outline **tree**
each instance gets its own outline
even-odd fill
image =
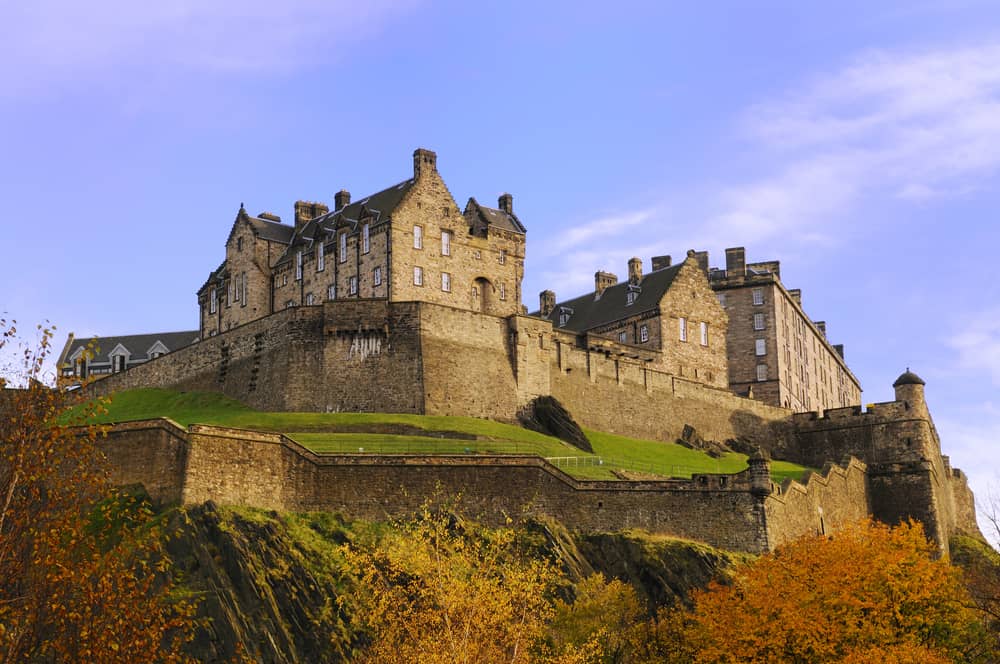
[[[28,346],[18,340],[15,321],[0,320],[0,351],[17,350],[14,380],[0,376],[0,662],[45,661],[92,661],[96,662],[185,661],[177,646],[194,631],[192,604],[171,599],[172,584],[166,572],[169,562],[162,550],[160,532],[150,526],[152,514],[147,503],[111,488],[98,444],[104,430],[87,423],[102,403],[85,404],[68,416],[67,407],[80,404],[81,398],[48,388],[42,381],[44,365],[51,352],[52,329],[38,326],[38,341]]]
[[[673,637],[688,661],[699,662],[914,662],[989,661],[989,642],[963,587],[959,571],[946,560],[934,558],[935,547],[927,541],[919,524],[911,521],[892,528],[882,524],[865,522],[852,525],[830,536],[802,538],[740,569],[730,586],[715,583],[693,596],[694,606],[690,613],[671,616],[673,632],[660,634],[666,641]]]

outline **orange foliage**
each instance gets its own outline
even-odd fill
[[[170,601],[171,582],[165,573],[168,562],[161,548],[159,533],[148,525],[152,515],[146,504],[110,489],[97,443],[104,431],[84,423],[98,403],[74,421],[62,422],[59,416],[77,399],[47,387],[39,379],[51,350],[52,330],[38,327],[39,340],[35,345],[19,349],[17,374],[22,385],[15,390],[0,376],[0,661],[178,662],[187,660],[176,649],[193,632],[193,606],[187,601]],[[17,343],[15,322],[0,320],[0,351]]]
[[[945,560],[934,558],[935,548],[925,538],[920,524],[909,522],[893,528],[880,524],[864,522],[851,526],[831,536],[803,538],[762,557],[740,570],[730,587],[716,584],[694,595],[694,611],[677,622],[690,662],[835,662],[924,663],[987,660],[986,641],[957,570]]]

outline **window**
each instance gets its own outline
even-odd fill
[[[230,306],[234,300],[234,285],[231,279],[228,283],[227,302],[227,306]]]
[[[237,250],[241,252],[243,247],[243,238],[238,236],[237,241]]]
[[[686,318],[682,317],[679,320],[679,340],[683,342],[687,342],[687,323]]]
[[[302,280],[302,276],[303,256],[301,250],[296,253],[296,263],[295,280]]]
[[[755,354],[758,356],[762,356],[766,355],[766,339],[755,339]]]
[[[753,330],[765,330],[765,318],[763,312],[753,313]]]
[[[291,308],[295,306],[294,301],[292,300],[287,300],[285,304],[285,308]]]
[[[336,285],[330,285],[327,290],[327,300],[336,300]]]
[[[639,331],[639,336],[640,342],[648,342],[649,338],[649,333],[647,325],[641,325]]]
[[[559,318],[559,326],[561,327],[566,325],[570,317],[570,313],[565,311],[561,311]]]
[[[284,273],[282,276],[282,285],[287,285],[287,273]]]
[[[413,247],[416,249],[422,249],[423,240],[422,231],[422,227],[416,224],[413,229]]]
[[[325,248],[323,242],[319,242],[317,246],[316,253],[316,271],[319,272],[325,270]]]
[[[446,272],[442,272],[441,277],[441,287],[442,291],[449,292],[451,291],[451,287],[450,274]]]
[[[126,365],[126,357],[123,355],[116,355],[112,357],[112,371],[116,373],[125,371]]]
[[[502,264],[501,265],[506,263],[506,249],[500,249],[499,258],[499,264]]]
[[[632,305],[635,301],[637,297],[637,293],[634,291],[628,291],[626,299],[626,305],[628,306]]]
[[[310,306],[314,304],[314,296],[311,292],[306,295],[306,299],[305,301],[306,305],[310,305]]]
[[[242,298],[242,306],[246,306],[247,300],[247,276],[244,271],[241,278]]]
[[[752,299],[753,305],[761,305],[764,303],[763,290],[762,288],[753,288],[752,291]]]
[[[362,226],[362,253],[366,254],[370,252],[370,232],[368,223]]]
[[[358,291],[358,276],[351,276],[349,279],[349,295],[357,295]]]
[[[717,296],[718,301],[720,305],[724,308],[726,307],[726,294],[724,293],[718,293]]]
[[[423,276],[422,267],[416,266],[413,269],[413,281],[414,285],[421,286],[423,285]]]
[[[505,285],[504,281],[499,284],[499,299],[501,300],[505,300],[506,298]]]
[[[235,278],[235,283],[233,286],[234,295],[233,300],[239,303],[241,294],[241,278],[238,274]]]
[[[382,266],[375,266],[373,273],[373,280],[375,286],[380,286],[382,283]]]
[[[451,256],[451,243],[452,235],[450,231],[442,231],[441,236],[441,252],[443,256]]]
[[[341,263],[347,262],[347,233],[345,232],[340,234],[339,239],[339,259]]]
[[[209,313],[216,313],[218,304],[218,300],[217,289],[213,288],[210,292]]]
[[[620,343],[626,343],[627,341],[627,332],[623,331],[618,333],[618,339]]]
[[[762,382],[767,380],[767,364],[758,364],[756,367],[756,375],[757,381]]]
[[[475,250],[473,254],[474,258],[478,260],[482,259],[481,258],[481,251],[479,250]]]
[[[700,322],[700,344],[703,346],[708,346],[708,322]]]

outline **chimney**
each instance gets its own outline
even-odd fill
[[[294,219],[294,224],[296,233],[307,223],[311,220],[329,212],[329,208],[326,204],[299,200],[295,202],[294,208],[295,212]]]
[[[844,358],[844,345],[842,344],[838,344],[833,346],[834,349],[843,360]]]
[[[801,293],[801,289],[790,289],[788,292],[792,300],[801,307],[802,302]]]
[[[600,298],[605,289],[617,283],[618,279],[616,275],[612,273],[601,271],[595,272],[595,300]]]
[[[641,259],[637,257],[634,257],[628,260],[628,267],[629,283],[634,285],[639,283],[642,278],[642,263]]]
[[[700,269],[707,275],[709,270],[709,251],[694,251],[694,256]]]
[[[540,314],[543,318],[547,318],[554,309],[556,302],[556,296],[554,292],[550,290],[544,290],[539,294],[540,308]]]
[[[413,153],[414,171],[414,178],[418,179],[422,173],[436,171],[436,154],[432,151],[421,148],[417,148]]]
[[[508,193],[503,193],[498,199],[498,205],[499,209],[510,215],[514,214],[513,213],[512,206],[512,195]]]
[[[825,321],[814,321],[814,324],[819,330],[825,339],[827,335],[826,326]]]
[[[351,198],[349,191],[342,189],[334,195],[335,210],[340,210],[350,204]]]
[[[666,268],[671,266],[671,258],[670,254],[665,256],[656,256],[652,257],[652,271],[655,271]]]
[[[265,212],[260,212],[257,216],[258,218],[277,223],[281,223],[281,217],[271,212],[263,211]]]
[[[726,257],[726,266],[727,276],[744,276],[746,273],[745,250],[744,246],[725,249]]]

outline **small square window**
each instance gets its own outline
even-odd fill
[[[753,313],[753,330],[765,330],[765,317],[763,312]]]
[[[381,266],[375,266],[373,276],[375,286],[380,286],[382,283],[382,270]]]
[[[310,306],[314,304],[314,296],[311,292],[306,295],[306,305],[310,305]]]
[[[626,298],[626,305],[628,306],[632,305],[635,301],[637,297],[637,293],[634,291],[628,291]]]
[[[561,327],[565,326],[568,322],[570,315],[568,312],[561,312],[559,318],[559,326]]]
[[[626,343],[627,341],[627,332],[623,331],[618,333],[618,339],[620,343]]]
[[[767,380],[767,364],[758,364],[756,367],[756,377],[758,382],[762,382]]]
[[[639,330],[639,334],[640,342],[648,342],[649,338],[649,333],[647,325],[642,325]]]
[[[349,279],[349,295],[356,295],[358,292],[358,280],[357,276],[351,276]]]
[[[413,281],[414,285],[421,286],[423,285],[423,274],[422,267],[416,266],[413,269]]]
[[[766,339],[755,339],[755,354],[758,356],[762,356],[766,355]]]
[[[327,299],[331,301],[336,299],[336,285],[330,285],[327,290]]]
[[[763,288],[753,288],[752,291],[752,299],[753,305],[762,305],[764,302]]]
[[[416,249],[422,249],[423,241],[422,226],[416,225],[413,228],[413,247]]]
[[[446,272],[442,272],[441,277],[441,287],[442,291],[447,292],[451,292],[451,285],[450,274]]]

